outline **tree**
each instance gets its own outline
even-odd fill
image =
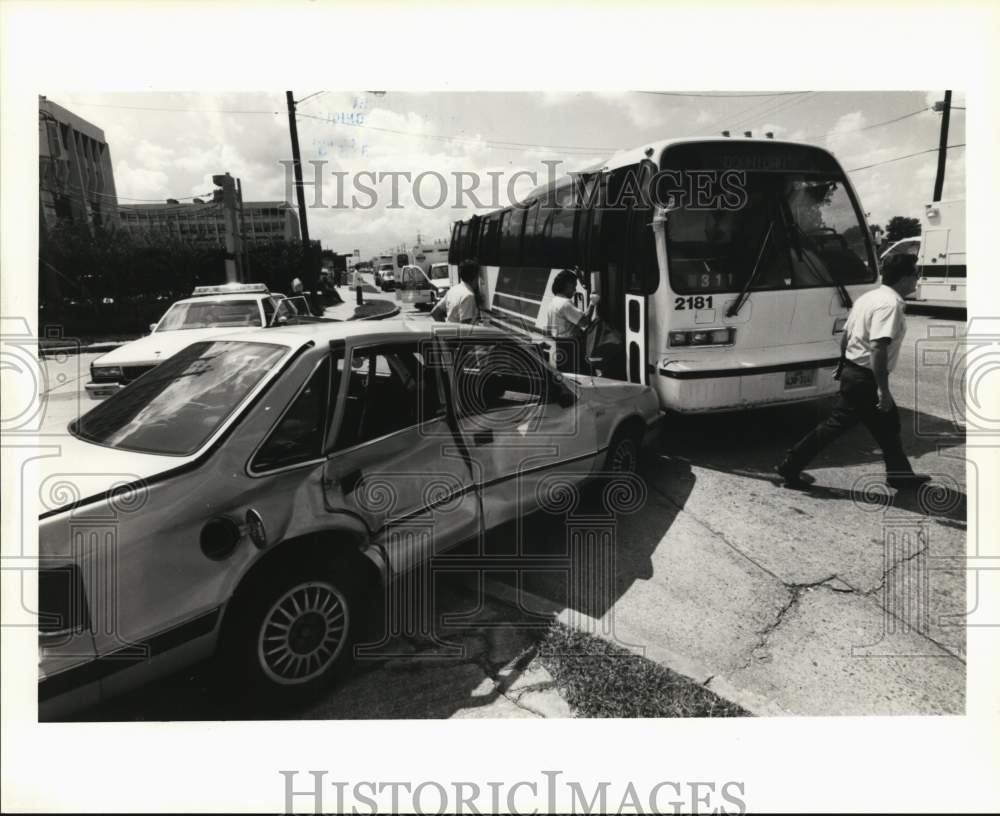
[[[886,240],[890,244],[908,237],[917,237],[921,235],[921,227],[919,219],[901,216],[894,216],[888,221],[886,231]]]

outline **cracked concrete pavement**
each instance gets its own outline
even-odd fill
[[[821,408],[793,407],[702,417],[669,417],[657,449],[645,452],[641,470],[649,495],[640,511],[618,517],[608,555],[613,562],[614,589],[580,597],[563,575],[528,575],[528,590],[595,620],[594,631],[697,679],[754,712],[779,714],[956,714],[965,711],[965,574],[958,560],[966,555],[965,437],[952,420],[950,394],[956,383],[922,367],[918,346],[955,351],[965,323],[910,316],[908,337],[891,385],[902,416],[904,444],[916,470],[934,475],[936,488],[897,494],[884,485],[880,454],[863,428],[856,428],[821,454],[810,469],[817,481],[809,492],[780,488],[770,472],[785,450],[817,421]],[[549,524],[531,545],[533,554],[565,550],[568,540],[564,521]],[[931,324],[955,328],[954,336],[926,339]]]

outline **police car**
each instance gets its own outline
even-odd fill
[[[71,424],[60,456],[40,460],[42,510],[39,523],[40,711],[49,720],[215,654],[233,677],[232,691],[295,698],[322,686],[351,660],[359,626],[403,575],[428,574],[435,555],[542,507],[558,511],[579,484],[609,471],[613,476],[603,494],[641,496],[633,471],[642,441],[661,411],[650,387],[593,377],[559,375],[532,346],[497,329],[398,320],[373,323],[325,322],[206,337],[178,351],[153,372],[124,387]]]
[[[96,359],[91,365],[91,381],[85,385],[88,395],[96,400],[107,397],[144,374],[177,351],[193,342],[245,330],[251,327],[265,327],[270,325],[284,298],[280,293],[271,293],[265,284],[225,284],[216,286],[200,286],[195,288],[191,297],[175,302],[156,324],[151,324],[149,335],[124,345]]]

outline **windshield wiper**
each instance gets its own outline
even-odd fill
[[[768,223],[768,227],[761,244],[758,253],[757,258],[746,283],[737,297],[726,312],[726,317],[733,317],[737,315],[745,302],[749,292],[757,277],[761,264],[762,259],[774,226],[773,217]]]
[[[785,213],[787,202],[783,202],[783,217],[786,221],[788,227],[789,237],[793,244],[798,258],[800,262],[804,260],[815,274],[821,278],[825,278],[836,287],[843,306],[849,309],[853,306],[853,301],[845,287],[841,282],[835,279],[832,273],[828,271],[824,264],[822,272],[803,249],[799,235],[809,237],[789,212]]]

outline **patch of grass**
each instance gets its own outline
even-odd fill
[[[396,309],[396,305],[393,301],[377,300],[364,302],[361,306],[356,307],[352,320],[357,320],[390,313]]]
[[[552,676],[561,694],[578,717],[599,718],[732,717],[753,715],[740,707],[723,699],[705,687],[654,662],[589,635],[575,631],[557,622],[539,645],[538,659]]]

